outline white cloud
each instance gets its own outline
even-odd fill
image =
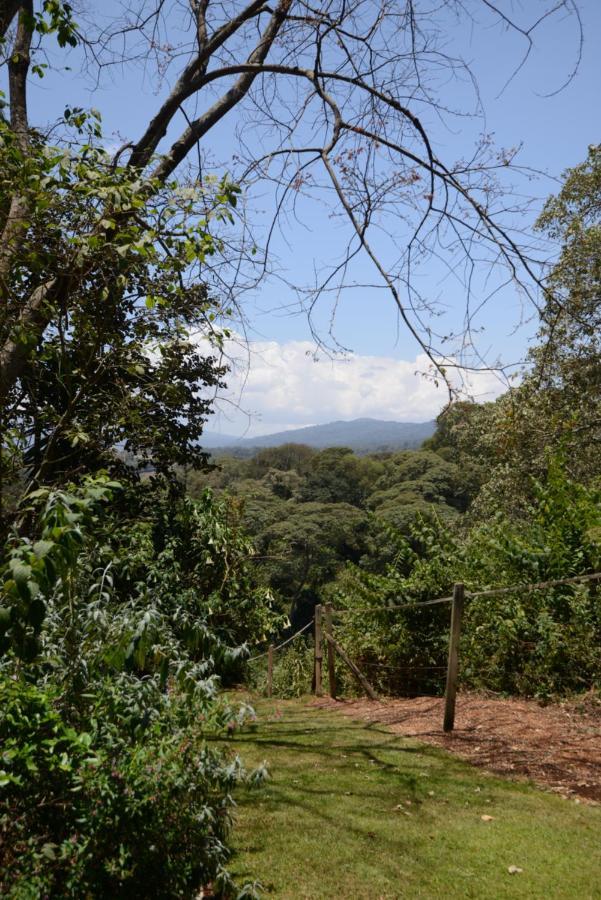
[[[443,385],[436,386],[421,374],[429,370],[429,361],[424,354],[411,361],[388,357],[352,355],[345,359],[332,360],[323,355],[314,356],[315,345],[307,341],[291,341],[281,344],[275,341],[251,342],[249,358],[244,359],[242,351],[235,346],[229,347],[230,355],[239,361],[235,369],[227,376],[228,388],[218,406],[220,411],[209,424],[209,429],[231,434],[251,436],[337,420],[364,417],[400,421],[426,421],[435,417],[447,401],[447,392]],[[469,382],[469,389],[476,400],[490,400],[502,393],[505,386],[494,373],[484,372],[468,376],[462,371],[452,376],[457,384],[462,377]],[[236,409],[238,403],[242,411]]]

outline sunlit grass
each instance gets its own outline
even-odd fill
[[[301,701],[259,701],[255,702],[260,721],[256,732],[237,735],[231,742],[249,766],[267,760],[272,778],[260,791],[240,791],[232,870],[239,881],[260,880],[267,896],[286,898],[544,898],[601,898],[601,810],[560,799],[535,788],[490,777],[439,750],[391,734],[384,726],[353,722],[341,714],[312,708]],[[510,875],[510,866],[519,867],[523,871]]]

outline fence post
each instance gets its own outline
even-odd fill
[[[453,589],[453,595],[448,658],[447,677],[445,695],[445,705],[443,729],[446,733],[454,729],[456,693],[457,689],[459,652],[459,643],[464,602],[464,584],[456,583]]]
[[[267,697],[272,698],[273,673],[274,644],[270,644],[268,650],[268,660],[267,683]]]
[[[365,691],[372,700],[377,700],[378,696],[372,686],[361,672],[356,665],[350,658],[338,642],[330,635],[326,633],[327,641],[332,644],[332,645],[343,661],[352,672],[364,689]]]
[[[332,699],[336,699],[336,687],[335,664],[334,647],[328,639],[327,644],[328,678],[329,680],[329,694]],[[325,605],[325,626],[326,636],[333,637],[332,628],[332,606],[330,602]]]
[[[314,627],[314,690],[316,696],[323,696],[322,677],[322,661],[323,657],[322,636],[322,605],[320,604],[315,606]]]

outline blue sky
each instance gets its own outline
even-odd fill
[[[244,371],[245,355],[241,354],[241,373],[232,372],[230,402],[226,401],[211,427],[231,433],[258,433],[338,418],[373,414],[378,417],[416,420],[432,418],[445,401],[445,395],[413,373],[422,367],[417,345],[398,324],[391,298],[385,291],[370,288],[350,289],[342,293],[334,327],[335,338],[354,353],[346,361],[332,362],[320,353],[320,363],[313,360],[310,330],[305,315],[291,315],[284,311],[295,299],[283,281],[276,278],[263,284],[254,296],[244,296],[252,343],[249,373]],[[548,175],[518,185],[518,190],[543,198],[558,187],[557,176],[583,159],[588,145],[599,141],[598,93],[601,86],[601,1],[579,0],[584,26],[584,48],[579,70],[569,84],[556,94],[575,64],[579,37],[572,20],[555,16],[541,31],[531,57],[509,85],[503,88],[523,50],[522,42],[497,27],[474,32],[461,20],[448,30],[448,47],[469,61],[479,86],[487,121],[456,120],[452,131],[431,122],[438,152],[449,157],[468,155],[479,133],[485,130],[503,148],[523,144],[519,161]],[[76,53],[71,72],[51,73],[35,87],[31,100],[32,121],[49,121],[61,114],[66,102],[100,108],[107,140],[115,144],[138,137],[166,88],[157,94],[154,85],[137,71],[116,72],[97,87],[79,73]],[[328,263],[341,248],[337,224],[329,218],[327,206],[301,205],[301,224],[292,222],[274,245],[273,265],[286,281],[305,281],[315,267]],[[505,289],[481,317],[480,351],[491,361],[513,362],[523,357],[536,325],[532,320],[516,329],[521,315],[519,298],[513,288]],[[427,292],[445,302],[449,322],[456,321],[464,300],[464,289],[434,262],[419,276]],[[236,109],[218,132],[210,136],[215,157],[227,161],[236,122]],[[503,387],[490,375],[482,375],[474,385],[474,393],[482,398],[495,396]],[[373,283],[376,279],[368,260],[357,264],[352,275],[360,282]],[[449,85],[448,106],[469,103],[467,88]],[[326,302],[318,309],[315,324],[326,338],[331,314]],[[255,197],[257,223],[272,200]],[[520,14],[525,22],[540,3],[527,0]],[[118,4],[111,0],[100,8],[108,12]],[[534,213],[520,224],[527,229],[534,221]]]

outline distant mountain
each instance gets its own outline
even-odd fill
[[[201,437],[200,442],[203,449],[212,449],[217,448],[222,449],[226,447],[235,446],[244,443],[244,439],[239,438],[230,435],[204,430]]]
[[[406,423],[365,418],[348,421],[338,421],[250,438],[240,439],[211,432],[203,432],[202,443],[204,448],[212,450],[220,450],[250,455],[255,450],[290,443],[304,444],[319,449],[336,446],[349,447],[358,453],[417,448],[422,442],[433,434],[436,426],[434,421],[418,423]]]

